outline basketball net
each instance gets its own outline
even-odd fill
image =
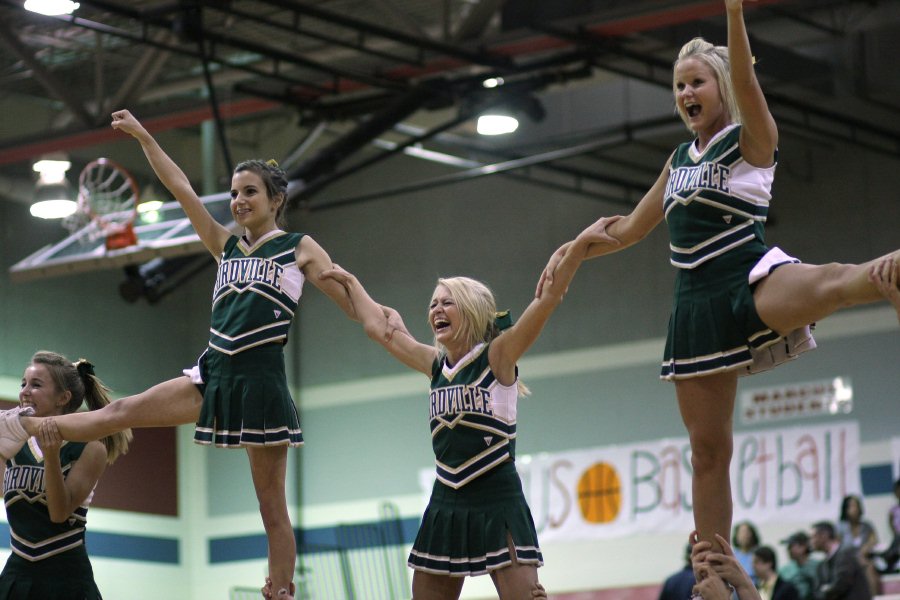
[[[137,205],[139,201],[139,189],[133,177],[124,167],[106,158],[100,158],[88,164],[81,173],[79,179],[79,211],[89,219],[87,235],[92,242],[105,236],[105,246],[108,251],[136,245],[138,241],[133,226],[137,213]]]

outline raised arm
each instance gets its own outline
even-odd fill
[[[593,258],[621,250],[637,243],[649,234],[663,219],[663,201],[671,160],[671,155],[654,184],[629,215],[602,218],[589,226],[585,231],[591,230],[595,240],[588,246],[585,258]],[[552,283],[559,264],[572,242],[567,242],[552,255],[539,280],[534,297],[539,298],[544,285]]]
[[[404,364],[430,377],[433,363],[437,356],[437,350],[432,346],[420,343],[410,335],[395,310],[380,305],[371,298],[355,276],[337,265],[320,273],[320,278],[324,281],[329,281],[344,288],[358,319],[369,337],[383,346],[391,355]]]
[[[218,260],[231,233],[212,217],[195,192],[185,174],[163,150],[156,141],[134,116],[128,110],[120,110],[112,113],[112,127],[131,135],[138,140],[151,166],[159,179],[181,205],[198,235],[210,253]]]
[[[600,219],[581,233],[565,247],[565,251],[555,270],[555,275],[552,282],[544,282],[537,297],[533,299],[516,323],[493,341],[489,351],[489,359],[492,369],[500,382],[505,385],[511,385],[515,380],[515,368],[518,360],[536,340],[547,321],[562,300],[577,270],[585,258],[588,250],[592,245],[607,238],[606,230],[608,219]]]
[[[725,0],[728,34],[728,48],[731,77],[736,101],[742,115],[742,125],[740,145],[743,157],[752,165],[759,167],[768,167],[772,165],[778,141],[777,126],[768,108],[764,95],[756,77],[753,65],[753,59],[743,15],[743,0]]]

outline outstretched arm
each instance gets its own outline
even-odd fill
[[[355,276],[337,265],[332,265],[332,268],[322,271],[319,276],[323,280],[329,281],[344,288],[357,317],[369,337],[380,344],[392,355],[404,364],[431,377],[432,365],[437,356],[437,351],[434,347],[417,342],[408,332],[395,310],[380,305],[371,298]]]
[[[511,385],[515,380],[515,368],[518,360],[536,340],[547,321],[562,300],[578,268],[585,259],[592,244],[599,243],[608,238],[606,227],[609,220],[601,219],[583,231],[571,242],[565,248],[564,254],[556,267],[553,280],[545,283],[541,286],[537,297],[533,299],[518,321],[501,335],[491,344],[489,358],[492,369],[500,382],[505,385]]]
[[[772,165],[778,140],[777,126],[768,108],[764,95],[756,77],[753,65],[753,60],[743,16],[743,0],[725,0],[728,31],[728,48],[731,77],[736,100],[742,116],[742,127],[740,144],[743,157],[752,165],[760,167],[768,167]]]
[[[621,250],[637,243],[649,234],[663,219],[663,200],[671,162],[671,156],[653,185],[630,214],[626,216],[603,217],[589,226],[585,231],[592,230],[595,238],[587,248],[585,258],[593,258]],[[539,298],[544,285],[552,283],[557,268],[572,242],[567,242],[552,255],[539,280],[534,297]]]
[[[307,279],[328,297],[337,304],[340,309],[352,320],[358,321],[359,318],[351,301],[347,289],[339,282],[330,278],[324,278],[320,275],[325,271],[334,267],[332,260],[325,250],[309,235],[304,235],[294,252],[299,267]]]
[[[181,205],[198,235],[210,253],[218,260],[225,245],[231,234],[227,229],[212,217],[191,186],[185,174],[163,150],[156,141],[134,116],[127,110],[120,110],[112,113],[112,127],[131,135],[139,141],[146,157],[157,176],[163,184]]]
[[[900,323],[900,287],[900,264],[891,257],[887,257],[879,261],[870,268],[869,275],[869,281],[875,285],[878,290],[892,305],[896,311],[898,320]]]

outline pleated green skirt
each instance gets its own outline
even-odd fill
[[[11,554],[0,576],[0,600],[103,600],[94,580],[92,569],[84,545],[33,563],[15,554]]]
[[[693,269],[678,269],[660,378],[671,380],[703,376],[736,369],[743,375],[768,369],[793,358],[805,351],[816,347],[808,326],[783,337],[763,323],[756,310],[753,295],[756,283],[750,284],[749,275],[754,269],[763,271],[762,277],[783,264],[799,261],[774,248],[767,253],[764,247],[748,244],[734,249]]]
[[[282,445],[298,446],[304,443],[298,413],[287,385],[282,346],[278,344],[267,344],[232,355],[222,353],[210,348],[203,354],[198,365],[203,384],[197,384],[203,395],[201,414],[195,429],[194,442],[201,444],[235,448],[249,446]]]
[[[543,561],[532,516],[524,496],[520,479],[513,462],[507,462],[458,489],[454,489],[436,480],[428,506],[408,560],[409,567],[430,573],[453,576],[468,576],[481,575],[512,564],[512,560],[507,537],[512,537],[517,563],[541,566]]]

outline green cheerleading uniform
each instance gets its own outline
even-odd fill
[[[816,346],[807,326],[783,337],[766,326],[758,316],[753,298],[754,285],[780,265],[799,261],[776,248],[769,249],[765,244],[764,227],[767,216],[775,167],[761,168],[752,166],[742,158],[739,142],[741,126],[734,124],[717,133],[702,152],[697,151],[695,142],[681,144],[673,154],[664,196],[664,212],[670,235],[671,262],[678,270],[661,374],[661,378],[670,380],[700,376],[732,370],[748,374],[771,368]]]
[[[429,502],[408,560],[410,568],[436,574],[455,576],[480,575],[510,565],[512,561],[506,536],[512,537],[518,563],[541,566],[543,561],[532,516],[524,496],[520,479],[514,465],[518,392],[516,384],[506,387],[497,381],[488,362],[488,344],[478,344],[454,366],[449,365],[445,355],[433,364],[430,400],[430,421],[437,476]]]
[[[263,236],[251,247],[243,237],[233,236],[227,241],[219,264],[212,300],[212,314],[209,344],[195,367],[185,372],[203,393],[203,402],[194,437],[195,443],[225,447],[280,445],[300,446],[303,442],[298,413],[287,384],[283,351],[292,321],[297,309],[305,277],[296,262],[295,250],[303,235],[275,230]]]
[[[51,522],[45,491],[43,455],[35,439],[31,438],[14,457],[7,461],[4,476],[4,499],[10,530],[10,545],[12,552],[0,576],[0,600],[101,600],[101,595],[94,581],[92,569],[85,547],[85,532],[87,512],[93,493],[62,523]],[[81,455],[86,444],[78,442],[65,442],[60,449],[60,460],[64,479]]]

